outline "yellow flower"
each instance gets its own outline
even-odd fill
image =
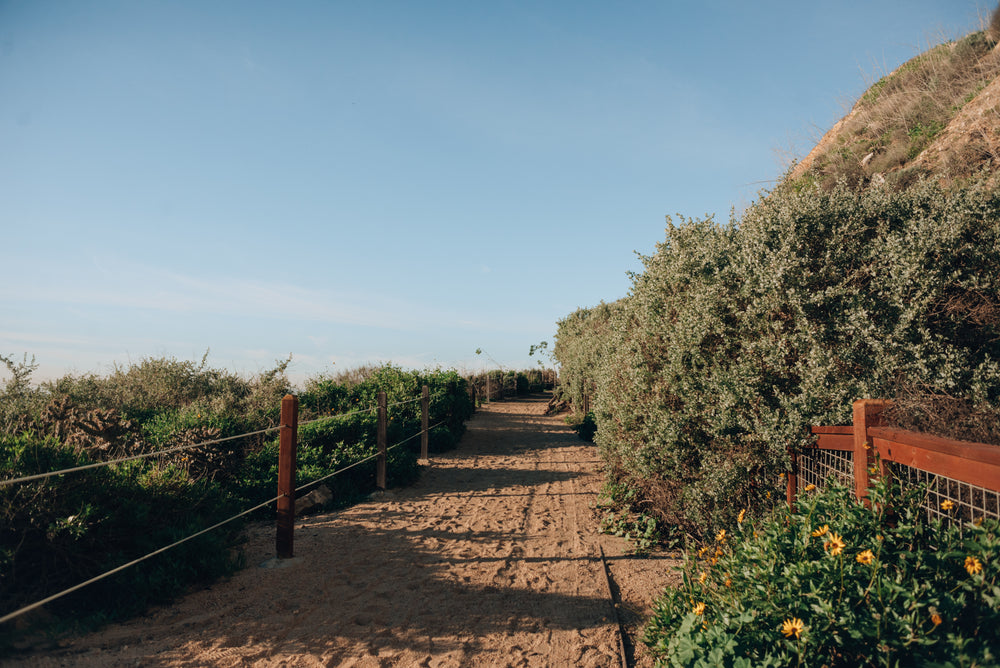
[[[794,636],[797,640],[804,628],[804,624],[802,620],[797,618],[785,619],[781,628],[781,633],[788,637]]]
[[[984,518],[985,517],[978,517],[980,518],[976,518],[973,522],[974,525],[978,527],[982,525]]]
[[[944,511],[950,510],[953,508],[954,504],[951,500],[946,500],[942,502],[941,502],[940,506],[942,510],[946,510]]]
[[[707,578],[707,572],[703,571],[702,571],[699,576],[698,583],[703,585]]]
[[[724,552],[722,548],[720,547],[718,547],[715,552],[715,556],[717,557],[722,556]]]
[[[706,547],[702,547],[698,552],[697,555],[699,558],[703,557],[708,550],[708,546],[704,546]]]
[[[778,474],[779,480],[783,480],[785,476],[785,472],[781,472]]]
[[[824,549],[829,551],[832,555],[836,556],[840,554],[846,545],[845,541],[836,532],[831,532],[829,540],[824,543]]]
[[[706,606],[704,602],[699,602],[693,605],[693,613],[700,616],[704,614]]]
[[[805,487],[805,491],[811,491],[815,490],[816,486],[814,484],[810,484]]]
[[[742,524],[745,518],[745,516],[747,511],[744,507],[744,509],[742,509],[738,515],[737,520],[738,524]]]
[[[771,492],[769,491],[767,491],[765,497],[769,499],[770,497],[771,499]]]
[[[828,525],[824,524],[823,526],[813,531],[811,534],[814,537],[819,537],[825,535],[829,530]]]
[[[977,557],[967,556],[964,563],[964,567],[970,575],[975,575],[982,572],[982,564]]]
[[[729,587],[731,587],[732,583],[731,578],[729,577],[727,577],[724,582],[724,586],[728,588]]]
[[[931,619],[932,623],[936,626],[940,625],[943,621],[940,615],[936,613],[932,614]]]
[[[709,561],[710,565],[716,565],[718,561],[718,558],[716,557],[712,557]]]
[[[862,564],[867,565],[871,564],[874,560],[874,555],[871,550],[866,549],[860,553],[856,557],[856,561]]]
[[[721,529],[717,534],[716,538],[717,542],[722,543],[726,542],[726,531],[725,529]]]

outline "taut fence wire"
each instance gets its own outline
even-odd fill
[[[109,466],[130,461],[155,457],[217,444],[263,434],[279,430],[280,426],[268,428],[227,437],[180,446],[173,447],[148,453],[133,455],[54,471],[4,480],[0,480],[0,486],[11,485],[17,483],[22,483],[85,470]]]

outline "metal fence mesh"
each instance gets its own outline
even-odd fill
[[[888,462],[888,471],[904,488],[924,484],[927,490],[923,504],[928,520],[941,519],[945,524],[974,522],[983,518],[1000,519],[1000,492],[981,487],[894,462]],[[798,454],[798,493],[802,492],[810,484],[821,490],[826,488],[828,480],[832,477],[850,488],[854,487],[853,462],[853,451],[817,449],[806,449]]]
[[[818,449],[808,449],[799,453],[797,457],[798,467],[798,492],[802,492],[806,486],[813,484],[819,490],[825,489],[828,479],[833,477],[842,484],[852,488],[854,484],[853,465],[853,452],[849,451]]]
[[[947,524],[972,522],[986,518],[1000,519],[1000,492],[994,491],[915,468],[889,461],[888,466],[891,475],[905,487],[926,484],[926,495],[922,506],[926,511],[928,520],[941,519]],[[946,502],[950,502],[951,508],[942,507]]]

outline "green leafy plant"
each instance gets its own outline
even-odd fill
[[[609,511],[604,515],[599,526],[599,530],[604,533],[621,537],[630,542],[634,553],[638,555],[647,554],[660,543],[661,536],[657,522],[654,518],[642,513],[637,513]]]
[[[592,442],[597,428],[595,418],[593,411],[590,411],[581,417],[574,415],[568,416],[566,420],[581,439],[588,442]]]
[[[851,490],[833,485],[821,493],[801,495],[795,513],[783,507],[753,523],[742,514],[730,528],[721,530],[694,553],[686,553],[682,585],[666,592],[656,605],[643,637],[662,666],[954,666],[995,665],[1000,657],[1000,639],[994,634],[1000,619],[1000,527],[995,520],[945,527],[939,521],[928,523],[920,506],[921,488],[905,491],[880,481],[872,491],[870,508],[854,500]]]

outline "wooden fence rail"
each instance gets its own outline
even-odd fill
[[[812,467],[810,474],[817,485],[823,472],[836,474],[847,482],[847,477],[853,482],[856,498],[866,500],[872,476],[889,476],[911,471],[923,472],[919,479],[944,482],[948,488],[960,491],[945,493],[936,492],[940,498],[955,496],[954,502],[969,506],[970,512],[1000,516],[1000,446],[961,441],[887,427],[883,424],[882,413],[892,403],[884,400],[860,400],[853,403],[853,424],[844,426],[815,426],[810,429],[817,438],[815,445],[792,456],[792,469],[787,482],[787,502],[793,505],[800,488],[804,487],[802,475],[809,459],[818,461],[820,455],[829,453],[835,459]],[[928,508],[928,512],[937,513],[937,508]],[[986,497],[995,499],[990,506]]]

